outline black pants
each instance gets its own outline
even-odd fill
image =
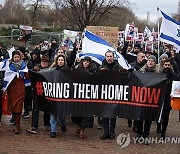
[[[137,121],[136,124],[137,129],[137,133],[143,135],[143,137],[148,137],[150,130],[152,122],[153,121],[144,121],[146,122],[142,121]],[[143,129],[143,124],[144,126],[144,132]]]
[[[169,120],[169,118],[170,110],[163,110],[162,115],[162,133],[166,133],[167,128]]]
[[[36,128],[37,129],[38,129],[39,123],[39,112],[38,103],[36,99],[33,99],[33,103],[32,118],[32,122],[31,126]],[[44,122],[44,126],[50,126],[50,113],[48,113],[44,112],[43,117]]]
[[[25,93],[24,107],[24,111],[25,113],[29,113],[29,110],[32,106],[32,90],[31,86],[27,86],[26,88],[25,86],[26,95]]]

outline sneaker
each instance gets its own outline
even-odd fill
[[[115,139],[115,134],[111,134],[110,137],[110,139],[113,139],[111,140]]]
[[[11,122],[14,126],[15,125],[15,121],[13,115],[10,120],[10,124]]]
[[[98,125],[97,129],[103,129],[103,126],[102,125]]]
[[[30,117],[29,114],[30,113],[24,113],[22,116],[23,119],[26,119]]]
[[[149,145],[149,141],[148,137],[145,137],[144,140],[144,145]]]
[[[133,132],[137,133],[137,127],[133,126]]]
[[[109,139],[110,137],[110,135],[108,134],[104,134],[100,137],[100,141],[101,140]]]
[[[161,132],[161,137],[164,141],[166,137],[165,138],[165,133]]]
[[[66,126],[61,126],[61,130],[62,132],[66,132]]]
[[[55,138],[57,134],[55,133],[57,132],[51,132],[50,134],[50,138]]]
[[[37,129],[33,127],[30,129],[26,129],[26,132],[32,134],[37,134]]]

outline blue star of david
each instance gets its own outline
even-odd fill
[[[177,29],[178,32],[177,37],[180,37],[180,29]]]

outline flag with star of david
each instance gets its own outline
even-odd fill
[[[170,44],[174,46],[178,49],[180,50],[180,22],[178,21],[177,21],[164,13],[164,12],[161,11],[162,15],[162,22],[160,30],[160,35],[159,37],[160,41]]]

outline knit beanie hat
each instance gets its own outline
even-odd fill
[[[148,60],[151,59],[155,61],[156,64],[157,62],[157,60],[155,56],[154,55],[150,55],[148,58]]]

